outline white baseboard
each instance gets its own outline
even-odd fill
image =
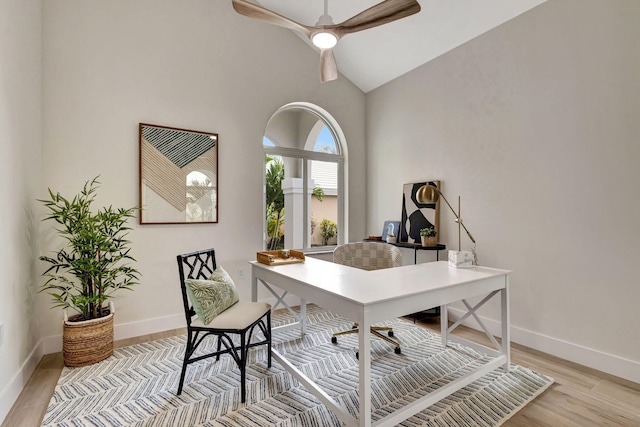
[[[510,327],[511,341],[536,350],[603,372],[640,384],[640,362],[619,357],[573,343],[513,326]],[[491,334],[498,337],[502,336],[500,322],[485,317],[479,316]],[[448,307],[449,320],[454,322],[458,320],[464,315],[466,311],[456,308]],[[461,324],[477,330],[483,330],[471,316]]]
[[[120,324],[114,324],[114,340],[120,340],[181,328],[186,326],[184,314],[177,314],[173,315]],[[62,351],[62,335],[54,335],[43,338],[42,343],[42,354],[48,354]]]
[[[41,351],[41,343],[38,343],[31,352],[18,371],[4,388],[0,392],[0,424],[2,424],[17,399],[40,361],[43,355]]]
[[[157,333],[180,328],[186,327],[185,315],[181,313],[172,315],[121,324],[114,324],[114,340],[119,340]],[[62,335],[55,335],[43,338],[41,354],[48,354],[62,351]],[[286,303],[292,306],[299,305],[300,299],[293,295],[288,295],[283,299]],[[271,298],[260,300],[275,306],[276,302],[276,298]],[[281,305],[275,308],[282,308]]]

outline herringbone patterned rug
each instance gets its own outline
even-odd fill
[[[250,351],[247,373],[247,404],[241,404],[239,397],[239,369],[227,354],[218,363],[211,359],[189,365],[182,395],[176,396],[185,342],[185,337],[175,337],[119,349],[107,360],[85,368],[64,368],[48,407],[42,426],[280,426],[340,426],[338,419],[276,362],[267,370],[264,346]],[[402,320],[388,321],[402,345],[402,355],[394,354],[392,346],[378,339],[372,339],[372,400],[374,420],[414,400],[488,361],[489,357],[464,347],[442,348],[439,336]],[[403,423],[408,426],[498,426],[547,388],[554,380],[514,364],[509,374],[496,370]],[[302,339],[298,331],[274,334],[274,346],[308,376],[321,385],[326,392],[343,403],[353,414],[357,414],[358,365],[355,357],[357,335],[340,337],[338,346],[330,343],[331,333],[351,327],[350,322],[320,308],[310,306],[308,332]],[[292,321],[292,316],[286,314],[273,316],[274,326]],[[208,344],[208,351],[216,344],[212,338]]]

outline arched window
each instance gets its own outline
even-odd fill
[[[265,155],[265,247],[269,250],[284,248],[317,251],[329,250],[347,240],[346,179],[346,144],[343,133],[333,118],[325,111],[315,105],[304,103],[294,103],[281,108],[271,118],[266,128],[263,143]]]

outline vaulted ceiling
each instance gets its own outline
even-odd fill
[[[542,3],[547,0],[418,0],[422,9],[419,13],[388,24],[349,35],[340,40],[334,51],[339,71],[362,90],[368,92],[425,63]],[[305,25],[315,25],[324,10],[324,0],[258,0],[260,5]],[[382,1],[380,0],[328,0],[328,11],[334,22],[339,23]]]

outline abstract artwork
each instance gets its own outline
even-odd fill
[[[404,184],[403,189],[402,211],[401,216],[399,242],[420,243],[420,229],[432,227],[438,232],[439,219],[439,200],[435,203],[419,203],[416,198],[417,191],[423,186],[427,184],[440,188],[440,181],[427,181],[423,182]]]
[[[217,209],[218,181],[217,177],[219,136],[213,133],[194,131],[140,123],[139,127],[140,157],[140,224],[149,224],[218,223]]]

